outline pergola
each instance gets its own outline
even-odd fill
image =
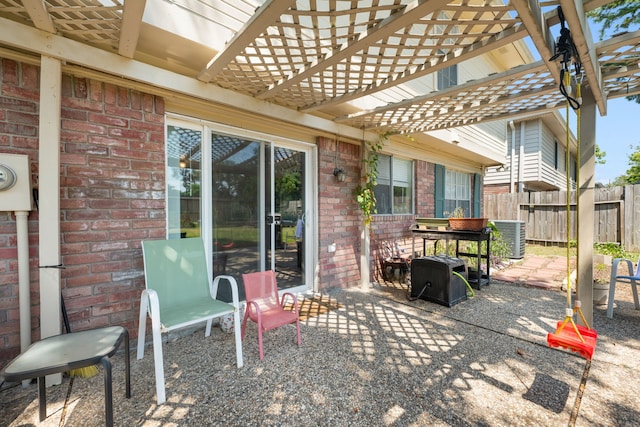
[[[152,65],[290,109],[318,115],[350,126],[394,133],[411,133],[447,128],[562,107],[565,99],[558,90],[560,62],[551,60],[560,28],[557,6],[561,6],[585,73],[584,83],[602,115],[606,114],[607,99],[640,93],[640,32],[621,34],[595,44],[584,14],[609,1],[601,0],[545,2],[544,10],[536,1],[438,0],[423,1],[395,0],[260,0],[178,1],[66,0],[34,1],[0,0],[1,43],[27,49],[26,41],[19,42],[10,34],[16,23],[108,52],[117,52],[120,57]],[[420,80],[444,68],[511,46],[515,41],[527,39],[540,58],[500,73],[434,92]],[[186,38],[179,26],[190,26],[210,39],[208,46]],[[181,10],[185,16],[159,16],[172,4]],[[89,67],[90,60],[78,60],[69,52],[56,52],[64,58]],[[146,22],[157,24],[165,20],[162,34]]]
[[[552,59],[562,23],[569,29],[576,48],[574,59],[580,61],[583,74],[582,141],[580,192],[580,221],[587,225],[593,222],[593,182],[596,110],[606,115],[607,100],[640,93],[640,31],[621,34],[595,44],[584,14],[609,2],[605,0],[563,0],[544,2],[525,0],[128,0],[0,0],[0,54],[27,61],[45,57],[84,73],[98,72],[209,100],[254,108],[266,116],[320,127],[315,120],[336,125],[334,131],[357,139],[365,132],[414,134],[527,115],[565,107],[565,98],[559,91],[561,63]],[[469,61],[482,55],[502,56],[509,69],[437,91],[432,90],[433,73]],[[591,285],[591,264],[593,237],[588,233],[581,235],[579,284],[587,318],[591,321]],[[51,64],[42,59],[43,74]],[[566,21],[560,23],[559,5]],[[533,56],[525,52],[523,45],[533,51]]]

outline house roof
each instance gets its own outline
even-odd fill
[[[303,112],[349,126],[384,133],[412,133],[436,130],[558,109],[566,104],[559,90],[561,63],[551,58],[556,52],[554,42],[562,25],[569,29],[584,73],[583,86],[592,93],[601,115],[606,114],[606,100],[640,93],[640,31],[618,35],[595,44],[584,13],[609,2],[602,0],[573,1],[560,0],[561,16],[557,7],[540,8],[538,2],[523,0],[500,1],[484,0],[167,0],[60,0],[32,1],[0,0],[0,43],[16,47],[8,32],[26,26],[103,51],[117,54],[125,60],[151,65],[211,85],[220,87],[297,112]],[[435,90],[437,72],[455,64],[470,64],[483,54],[499,71],[440,90]],[[69,60],[65,52],[48,53]],[[29,50],[26,42],[17,47]]]

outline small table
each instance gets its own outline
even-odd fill
[[[126,328],[119,326],[113,326],[49,337],[34,343],[7,365],[0,375],[8,382],[18,382],[23,380],[37,378],[39,393],[39,421],[43,421],[46,417],[46,405],[45,376],[91,366],[102,363],[105,377],[105,424],[113,427],[112,376],[112,372],[110,359],[116,352],[123,340],[125,344],[125,353],[126,397],[131,398],[130,381],[129,335]]]

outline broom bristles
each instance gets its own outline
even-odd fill
[[[68,372],[69,377],[74,377],[89,378],[94,376],[98,374],[99,372],[97,366],[93,365],[94,366],[90,366],[82,368],[74,369]]]

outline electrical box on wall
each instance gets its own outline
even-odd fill
[[[28,211],[32,210],[31,174],[29,164],[29,159],[27,155],[0,153],[0,211]]]

